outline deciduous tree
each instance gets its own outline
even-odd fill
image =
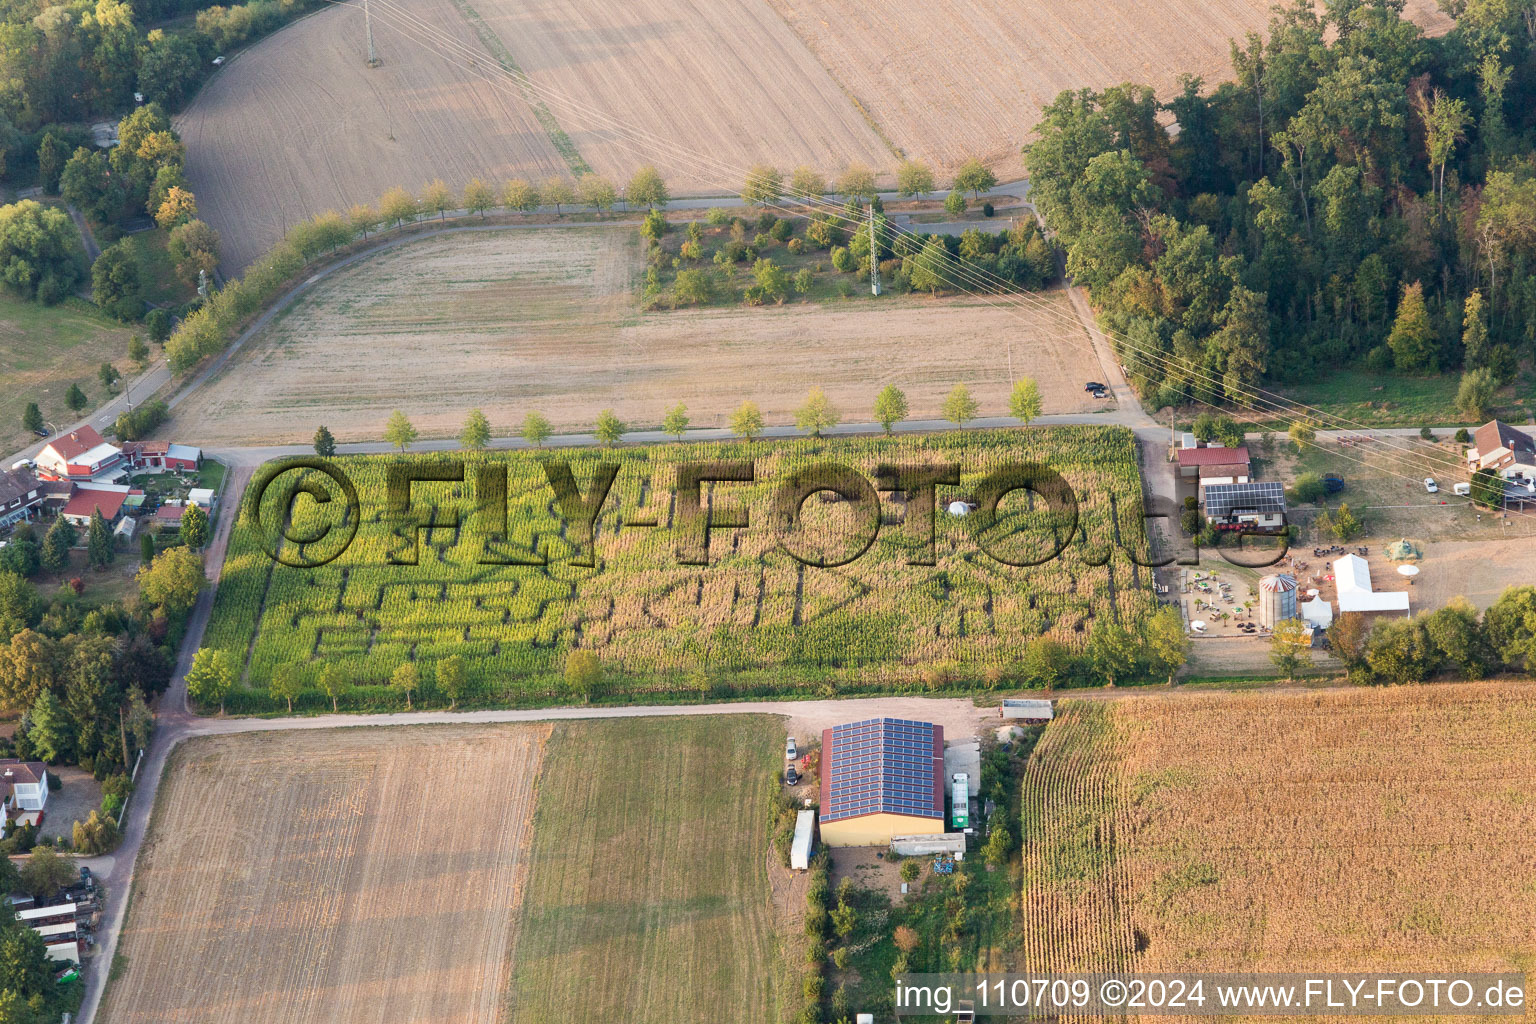
[[[958,383],[946,397],[942,409],[945,418],[963,428],[966,423],[976,418],[979,407],[966,385]]]
[[[194,552],[202,549],[209,541],[209,523],[207,515],[201,507],[195,503],[190,503],[185,506],[180,522],[180,535],[184,544]]]
[[[460,446],[465,449],[477,451],[486,448],[489,443],[491,435],[490,427],[487,416],[478,408],[470,411],[459,436]]]
[[[293,713],[293,700],[302,694],[304,687],[304,679],[302,665],[290,662],[279,665],[274,669],[269,682],[269,692],[274,700],[285,700],[288,714]]]
[[[540,204],[539,190],[525,179],[515,178],[504,183],[501,196],[501,204],[506,210],[520,212],[534,212]]]
[[[798,429],[809,432],[813,437],[820,437],[823,431],[835,426],[840,420],[840,413],[827,397],[821,387],[815,387],[809,391],[806,401],[795,411],[795,424]]]
[[[870,168],[861,163],[856,162],[849,165],[837,181],[837,192],[846,197],[863,199],[871,202],[877,195],[874,173]]]
[[[548,419],[540,413],[535,411],[530,411],[525,417],[521,430],[521,435],[524,440],[542,449],[544,443],[552,434],[552,428]]]
[[[407,661],[399,665],[392,673],[390,679],[390,686],[404,695],[406,703],[406,711],[412,710],[412,694],[420,688],[420,678],[418,670],[414,662]]]
[[[732,433],[746,440],[752,440],[763,433],[764,423],[762,414],[756,403],[749,400],[740,405],[731,413],[730,426]]]
[[[130,239],[125,238],[104,250],[92,265],[92,299],[106,313],[122,321],[136,320],[144,313],[143,284],[137,249]]]
[[[196,700],[205,704],[218,703],[220,715],[224,714],[224,702],[234,683],[234,669],[226,652],[210,648],[200,648],[194,656],[193,663],[185,677],[188,692]]]
[[[612,409],[605,409],[600,412],[596,420],[594,428],[594,435],[598,441],[606,447],[610,447],[620,441],[626,430],[626,426],[614,413]]]
[[[989,190],[997,185],[996,175],[978,159],[973,158],[966,161],[957,172],[955,179],[955,187],[964,191],[969,191],[978,198],[981,191]]]
[[[600,175],[589,173],[581,176],[577,186],[578,194],[582,202],[599,211],[609,211],[616,203],[617,193],[614,185],[606,178]]]
[[[496,206],[496,196],[494,190],[481,179],[477,177],[465,185],[463,198],[464,206],[467,212],[478,215],[483,219],[486,211]]]
[[[423,187],[420,202],[420,207],[423,213],[429,215],[436,213],[442,221],[447,211],[455,208],[456,201],[452,192],[441,179],[435,179]]]
[[[463,658],[455,653],[438,662],[436,670],[436,685],[450,700],[450,711],[455,708],[458,700],[463,695],[466,683],[466,676]]]
[[[779,171],[770,165],[764,164],[755,164],[749,169],[741,194],[742,199],[749,204],[765,206],[777,203],[783,195],[783,179]]]
[[[418,432],[411,422],[402,411],[396,410],[392,414],[387,423],[384,434],[385,440],[396,447],[400,452],[405,450],[418,438]]]
[[[670,199],[668,189],[664,180],[653,165],[647,164],[637,169],[630,180],[626,192],[627,201],[636,205],[644,205],[652,209],[666,206]]]
[[[151,606],[160,608],[169,619],[178,619],[190,612],[205,582],[203,560],[190,549],[182,547],[168,549],[154,556],[149,565],[141,568],[135,578],[142,598]]]
[[[1042,403],[1037,382],[1031,377],[1021,377],[1014,384],[1009,401],[1010,415],[1027,424],[1042,414]]]
[[[685,404],[680,402],[667,411],[662,422],[662,428],[664,432],[680,440],[686,431],[690,422]]]
[[[1297,671],[1311,647],[1311,629],[1303,620],[1293,618],[1280,621],[1273,628],[1271,638],[1271,660],[1283,676],[1289,681],[1294,680]]]
[[[380,197],[378,207],[381,215],[386,223],[392,222],[401,229],[406,220],[414,221],[419,213],[417,199],[402,187],[397,186],[388,190]]]
[[[894,385],[887,385],[878,393],[874,406],[874,415],[876,420],[882,427],[887,436],[891,436],[896,423],[906,418],[909,412],[908,401],[903,391]]]
[[[564,672],[565,684],[571,694],[578,697],[585,703],[589,704],[600,683],[602,674],[602,666],[596,654],[588,650],[575,650],[568,653],[565,663]]]
[[[339,711],[339,698],[349,693],[352,685],[351,679],[343,668],[334,662],[328,662],[322,667],[319,677],[319,684],[322,691],[333,701],[333,712]]]
[[[905,160],[897,167],[896,178],[898,195],[907,198],[934,191],[934,174],[925,164],[912,160]]]

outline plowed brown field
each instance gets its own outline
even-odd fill
[[[1273,0],[1174,0],[1153,5],[1140,0],[1064,3],[1047,0],[767,0],[899,148],[940,168],[951,168],[972,155],[984,159],[1005,179],[1023,176],[1020,148],[1045,107],[1064,89],[1101,88],[1126,81],[1150,84],[1166,96],[1182,73],[1201,75],[1209,85],[1230,76],[1229,41],[1266,28]],[[1452,23],[1431,0],[1408,0],[1408,15],[1429,32],[1444,33]]]
[[[534,82],[559,94],[546,100],[584,158],[599,172],[623,180],[641,163],[654,163],[679,191],[726,191],[740,186],[741,171],[759,160],[787,169],[805,163],[833,174],[853,160],[886,171],[896,159],[794,32],[761,0],[632,0],[623,4],[590,0],[473,0],[476,9]],[[613,123],[645,133],[645,138],[622,139]]]
[[[746,398],[758,402],[768,423],[788,423],[810,387],[821,385],[849,421],[868,421],[875,394],[889,382],[907,391],[913,419],[938,418],[943,399],[956,383],[967,383],[986,417],[1007,414],[1009,348],[1015,371],[1038,380],[1046,413],[1089,411],[1080,382],[1098,375],[1099,366],[1081,329],[1055,315],[1020,317],[983,301],[894,296],[879,300],[641,313],[630,290],[641,268],[633,228],[525,229],[441,236],[389,250],[327,280],[242,349],[220,376],[190,395],[175,414],[178,434],[205,444],[305,443],[322,421],[342,441],[377,439],[392,410],[403,409],[424,437],[454,436],[470,408],[484,408],[496,437],[515,433],[528,410],[543,411],[560,431],[589,430],[599,410],[611,408],[634,429],[655,428],[670,405],[683,400],[696,427],[724,427],[731,411]],[[1062,292],[1039,295],[1071,317]]]
[[[373,24],[381,66],[368,69],[362,10],[340,5],[313,15],[250,48],[212,78],[176,124],[188,147],[187,175],[197,195],[201,216],[221,232],[225,269],[240,269],[263,252],[296,222],[331,208],[344,212],[354,203],[371,202],[394,185],[413,190],[438,177],[456,189],[477,175],[491,182],[518,175],[535,180],[567,170],[531,109],[514,90],[494,87],[465,67],[442,59],[378,17]],[[411,10],[476,52],[484,49],[449,0],[412,0]],[[480,62],[494,64],[488,52]]]
[[[174,754],[158,797],[151,835],[140,857],[117,970],[99,1019],[116,1024],[283,1024],[322,1020],[340,1024],[497,1024],[501,1022],[526,864],[534,788],[548,726],[445,726],[259,734],[190,740]]]

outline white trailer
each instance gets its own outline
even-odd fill
[[[790,866],[792,870],[803,871],[808,870],[810,859],[814,851],[814,832],[815,812],[811,810],[802,810],[797,813],[795,831],[790,856]]]
[[[1004,698],[999,714],[1002,718],[1018,720],[1035,724],[1042,724],[1053,720],[1053,706],[1051,701],[1034,699],[1010,699]]]

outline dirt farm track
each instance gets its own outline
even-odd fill
[[[288,1022],[494,1024],[500,1021],[524,876],[534,790],[548,725],[501,725],[323,731],[191,739],[174,753],[156,802],[153,834],[142,853],[110,993],[97,1020],[119,1024],[284,1024]]]
[[[223,234],[225,271],[241,269],[297,221],[330,208],[343,212],[397,185],[415,190],[437,177],[456,190],[477,175],[494,184],[515,176],[536,180],[589,168],[621,183],[642,163],[656,164],[677,194],[717,194],[738,188],[746,167],[761,160],[785,169],[808,163],[831,175],[858,161],[888,175],[902,155],[930,162],[941,176],[972,155],[984,158],[1006,181],[1023,173],[1020,151],[1043,107],[1062,90],[1141,81],[1168,93],[1181,72],[1200,74],[1209,86],[1228,75],[1228,40],[1266,26],[1272,0],[1173,0],[1153,8],[1139,0],[1065,5],[1042,0],[654,0],[376,0],[371,9],[380,67],[369,69],[361,9],[348,5],[322,10],[233,57],[176,122],[189,148],[187,171],[206,219]],[[1444,32],[1451,22],[1431,0],[1408,0],[1408,14],[1429,33]],[[527,73],[547,108],[542,121],[511,69]]]

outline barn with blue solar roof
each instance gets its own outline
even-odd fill
[[[820,767],[820,831],[823,844],[833,847],[888,845],[893,837],[944,833],[944,772],[942,727],[928,723],[891,718],[878,718],[838,726],[823,731]]]

